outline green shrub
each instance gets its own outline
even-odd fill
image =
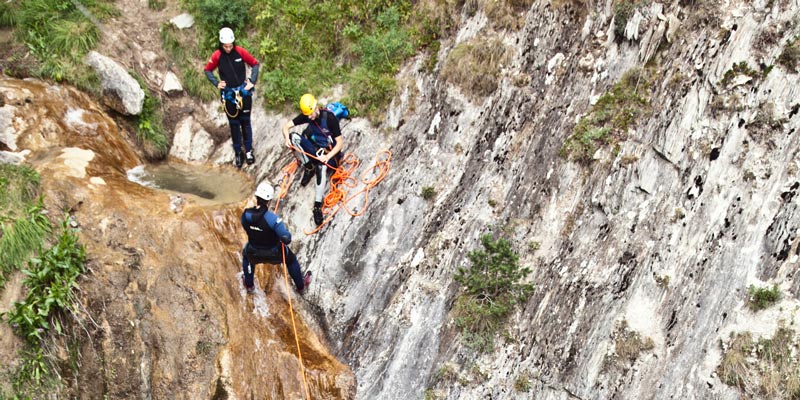
[[[627,130],[636,124],[638,120],[649,108],[650,75],[652,71],[638,68],[626,72],[619,81],[606,93],[601,96],[587,115],[581,117],[573,132],[561,148],[561,155],[570,159],[586,162],[590,162],[598,146],[611,144],[625,139]]]
[[[422,188],[421,193],[421,197],[426,200],[430,200],[432,199],[437,195],[436,191],[434,187],[427,186]]]
[[[73,289],[77,287],[77,279],[85,270],[85,252],[76,235],[68,226],[69,218],[65,218],[61,225],[61,231],[52,247],[29,262],[28,268],[22,271],[27,277],[23,282],[27,292],[25,299],[21,302],[16,302],[9,311],[0,315],[7,320],[16,334],[25,340],[27,347],[22,353],[22,363],[16,373],[14,386],[18,393],[26,387],[38,387],[50,374],[49,363],[42,351],[43,341],[50,332],[62,334],[62,328],[58,317],[60,313],[72,311],[74,300]]]
[[[751,68],[746,61],[742,61],[732,65],[731,69],[727,70],[720,81],[720,85],[724,88],[729,86],[732,82],[734,78],[740,75],[744,75],[749,76],[755,79],[761,77],[762,74]]]
[[[149,8],[156,11],[162,11],[166,6],[166,2],[163,0],[148,0],[148,8]]]
[[[751,310],[755,312],[756,311],[762,310],[767,308],[781,299],[781,293],[779,287],[774,284],[772,288],[766,287],[758,287],[751,285],[748,289],[748,305]]]
[[[216,34],[220,28],[228,26],[233,29],[235,34],[244,36],[242,31],[249,21],[250,10],[253,4],[252,0],[183,0],[182,2],[194,16],[197,22],[203,30],[209,33],[214,33],[213,39],[208,42],[213,43],[212,47],[216,47],[218,40]]]
[[[134,117],[137,137],[145,145],[145,149],[152,158],[161,158],[167,155],[169,144],[163,125],[163,114],[160,99],[152,94],[142,78],[132,71],[131,75],[134,76],[145,93],[145,96],[141,113]]]
[[[172,58],[178,70],[178,74],[181,78],[184,90],[190,95],[201,99],[205,101],[210,101],[218,98],[219,94],[217,90],[207,80],[202,69],[198,67],[199,63],[209,54],[202,54],[198,46],[197,36],[190,32],[183,32],[170,23],[163,23],[160,28],[160,36],[163,47]]]
[[[628,21],[638,5],[638,1],[628,0],[622,0],[615,3],[613,8],[614,16],[614,32],[615,36],[614,38],[617,43],[622,43],[625,39],[625,29]]]
[[[528,268],[519,265],[517,252],[513,251],[509,242],[502,238],[494,239],[490,233],[480,237],[484,250],[474,250],[468,253],[469,268],[459,267],[454,279],[462,285],[463,292],[457,299],[454,309],[456,316],[455,323],[463,332],[466,346],[479,351],[490,351],[493,347],[493,336],[517,304],[527,301],[533,290],[533,285],[522,283],[532,271]]]

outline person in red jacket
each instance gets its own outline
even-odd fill
[[[252,150],[252,129],[250,115],[252,104],[252,95],[259,71],[259,63],[248,51],[234,43],[235,39],[233,31],[226,26],[219,31],[219,47],[211,56],[204,69],[207,79],[221,91],[230,128],[235,157],[235,164],[237,168],[241,168],[244,158],[248,164],[253,164],[255,160]],[[249,79],[246,75],[246,64],[251,67],[251,73]],[[220,78],[216,79],[213,72],[217,68]],[[244,152],[242,150],[242,138],[243,136]]]

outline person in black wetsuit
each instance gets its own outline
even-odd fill
[[[230,28],[224,27],[219,32],[219,47],[211,56],[204,69],[205,75],[210,82],[221,91],[229,124],[235,156],[235,164],[237,168],[241,168],[244,158],[250,165],[255,162],[252,146],[252,132],[251,119],[252,97],[259,70],[259,63],[247,50],[234,44],[234,33]],[[246,77],[246,64],[251,67],[250,78]],[[220,76],[219,80],[215,77],[213,71],[217,69]],[[244,145],[244,153],[242,149],[242,140]]]
[[[312,94],[308,93],[302,96],[299,102],[301,113],[291,120],[285,123],[282,130],[285,146],[301,149],[306,153],[313,155],[316,159],[300,152],[296,152],[304,167],[304,172],[300,182],[303,187],[310,181],[311,177],[316,175],[316,189],[313,216],[315,222],[318,226],[323,223],[322,204],[326,189],[328,167],[338,168],[341,161],[344,143],[339,122],[335,115],[330,111],[317,105],[317,101]],[[302,135],[289,131],[293,126],[308,124]]]
[[[256,189],[255,194],[257,206],[245,209],[241,217],[241,223],[249,239],[242,251],[243,283],[248,292],[254,292],[254,273],[255,265],[261,263],[281,264],[283,260],[282,250],[285,250],[285,259],[289,273],[299,294],[303,294],[311,279],[311,273],[302,274],[300,265],[295,255],[288,247],[292,239],[290,233],[279,216],[269,210],[269,204],[273,197],[274,191],[273,187],[267,182],[262,182]]]

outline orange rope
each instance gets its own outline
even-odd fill
[[[351,176],[360,165],[360,161],[353,155],[348,153],[341,159],[339,169],[326,163],[327,167],[334,171],[330,179],[331,189],[323,200],[322,212],[326,217],[320,225],[310,232],[303,231],[307,235],[311,235],[321,230],[322,227],[332,220],[334,216],[339,210],[344,209],[352,216],[360,216],[365,212],[369,204],[369,191],[384,179],[388,174],[391,164],[392,153],[388,150],[381,150],[376,157],[376,161],[361,177],[361,182],[365,185],[363,189],[348,197],[347,188],[356,188],[358,181]],[[366,197],[363,206],[358,212],[353,212],[346,204],[362,194]],[[287,171],[293,166],[295,171],[300,160],[291,161],[283,170],[285,180]],[[319,158],[291,145],[290,149],[301,152],[309,157],[319,160]],[[374,178],[368,179],[373,174]]]
[[[296,327],[291,298],[289,294],[288,299],[289,308],[294,336],[304,384],[305,398],[310,399],[309,389],[305,371],[304,364],[299,342],[299,339]],[[291,178],[294,174],[297,168],[297,163],[293,162],[282,169],[284,174],[280,187],[280,190],[274,208],[274,212],[276,212],[281,201],[286,195],[291,184]],[[284,277],[287,293],[291,293],[288,279],[289,274],[286,262],[286,253],[285,244],[282,243],[282,262],[284,269]]]

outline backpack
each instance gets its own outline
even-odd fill
[[[339,102],[335,102],[327,104],[326,109],[333,113],[338,120],[345,119],[349,118],[349,111],[347,107],[343,104]]]

